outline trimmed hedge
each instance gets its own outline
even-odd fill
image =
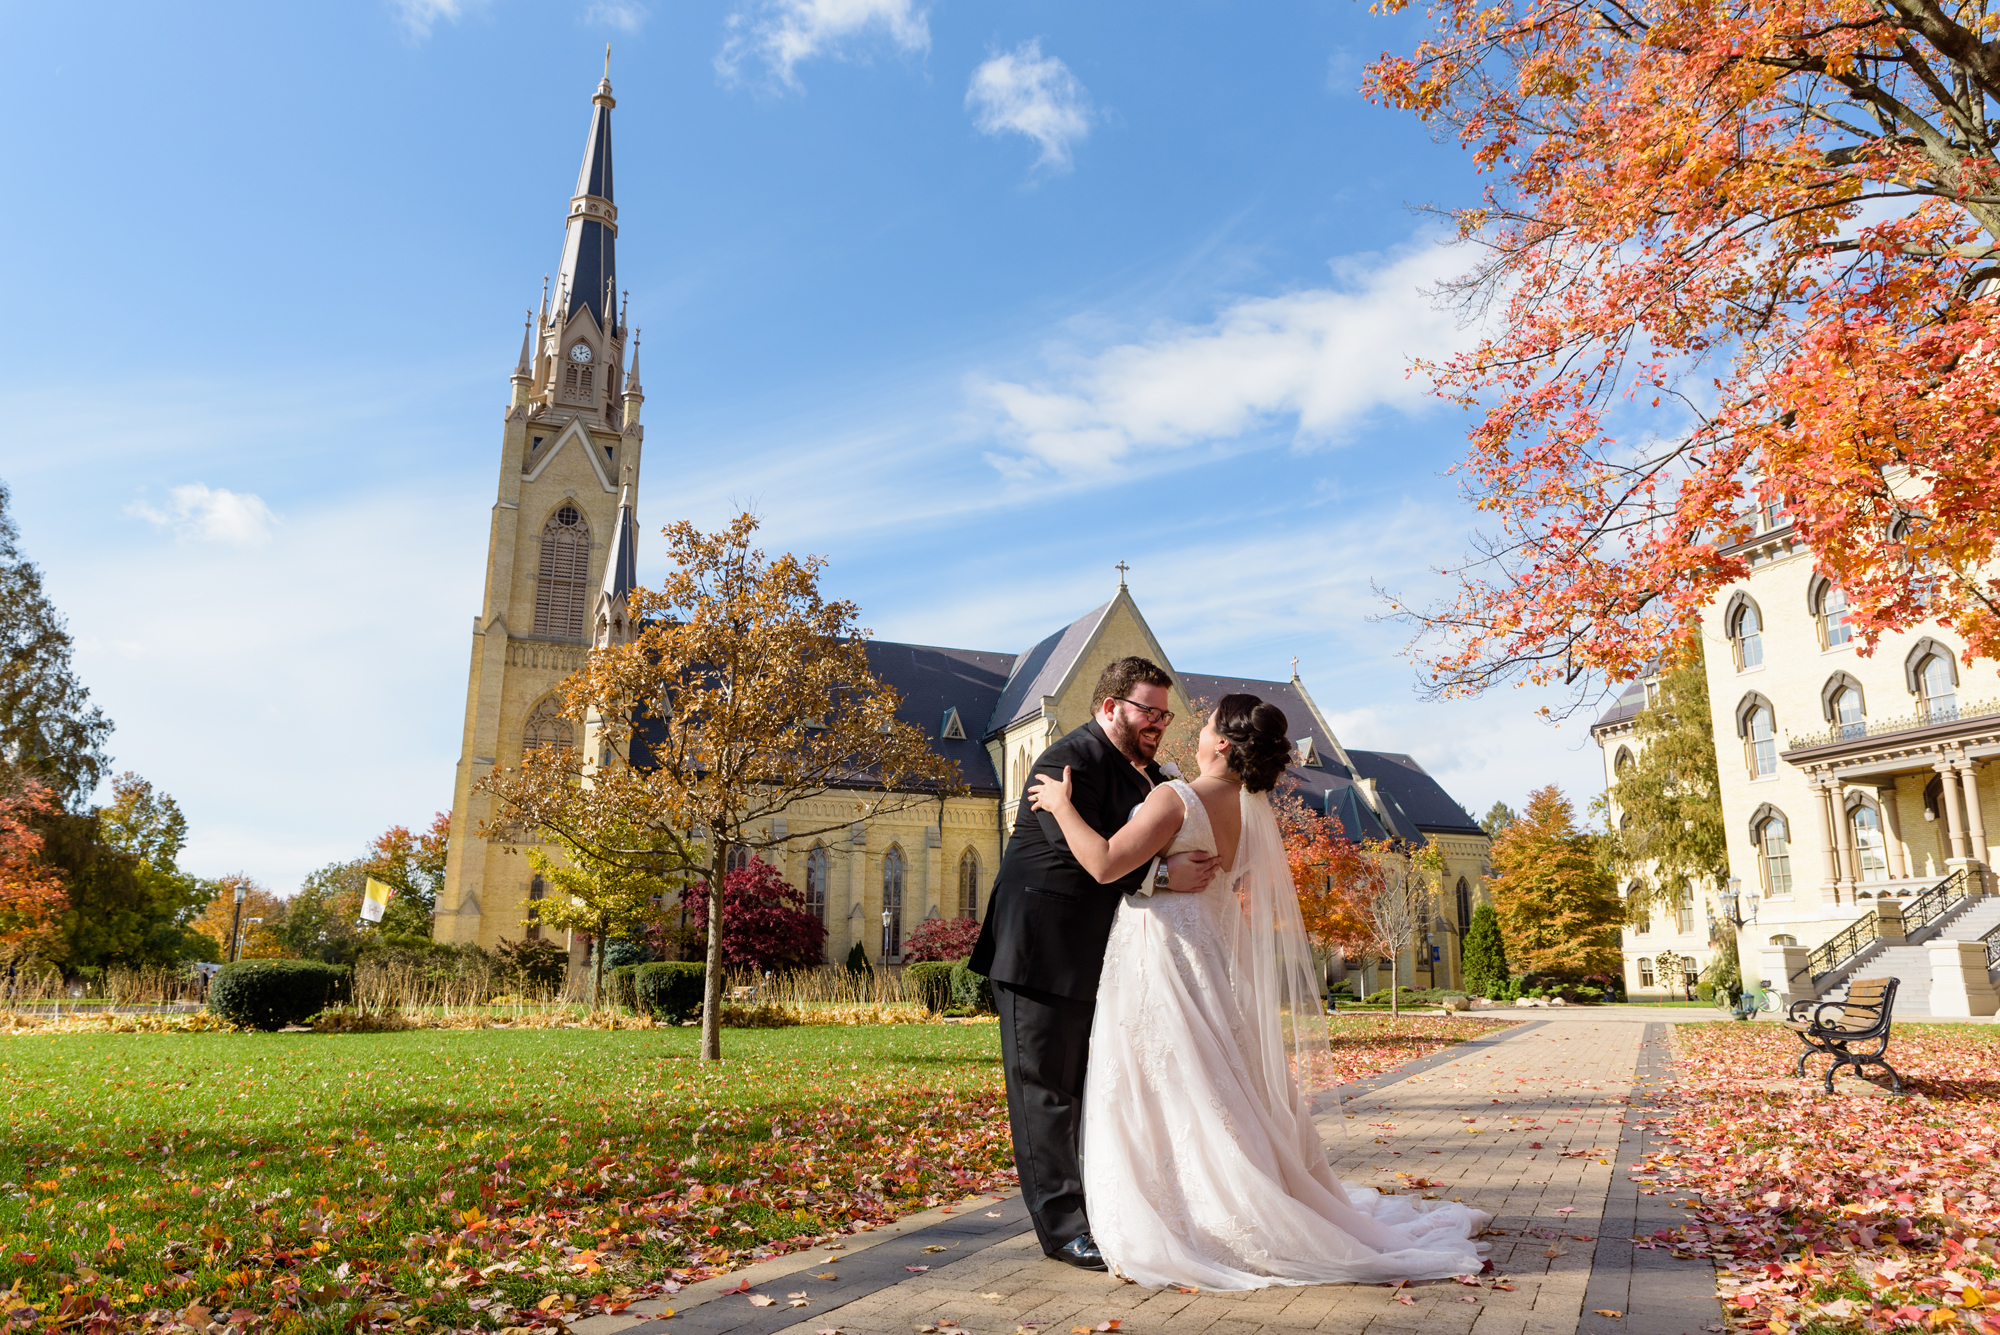
[[[994,1008],[992,988],[987,977],[970,969],[968,960],[957,960],[951,965],[950,980],[951,1008],[967,1011],[991,1012]]]
[[[632,975],[632,984],[637,1007],[671,1023],[678,1023],[699,1014],[703,1001],[706,965],[696,962],[670,961],[637,965]]]
[[[308,960],[248,960],[225,964],[211,982],[208,1005],[211,1011],[234,1025],[268,1031],[307,1021],[330,1005],[348,998],[350,971],[347,966]]]
[[[952,1003],[952,976],[955,965],[950,962],[926,961],[906,965],[904,972],[907,991],[919,999],[928,1011],[935,1014],[944,1010]]]

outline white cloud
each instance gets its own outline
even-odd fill
[[[627,33],[636,34],[641,31],[649,14],[647,7],[636,0],[593,0],[586,14],[587,21],[614,28]]]
[[[801,87],[795,72],[798,65],[820,55],[843,57],[860,41],[885,36],[896,49],[906,54],[927,51],[931,42],[926,11],[909,0],[750,0],[727,19],[728,35],[714,62],[719,76],[730,83],[740,80],[745,61],[760,59],[779,83],[792,89]]]
[[[1071,145],[1087,136],[1093,115],[1086,90],[1060,58],[1042,55],[1038,39],[1025,42],[1012,51],[992,57],[976,68],[964,99],[978,129],[985,134],[1019,133],[1035,141],[1042,149],[1035,166],[1063,172],[1071,167]]]
[[[1412,358],[1446,355],[1469,339],[1450,311],[1440,309],[1424,289],[1462,266],[1463,258],[1433,243],[1396,256],[1344,262],[1336,268],[1337,286],[1235,301],[1206,326],[1169,326],[1146,338],[1080,357],[1041,382],[974,381],[975,395],[998,412],[996,431],[1013,452],[990,457],[1002,473],[1100,473],[1137,455],[1227,440],[1278,421],[1293,421],[1299,441],[1328,441],[1382,407],[1413,413],[1433,401],[1425,385],[1408,374]]]
[[[414,38],[421,40],[428,37],[437,21],[456,22],[479,0],[389,0],[401,24]]]
[[[279,521],[262,499],[253,493],[236,493],[223,489],[212,489],[198,482],[171,488],[171,503],[163,509],[137,501],[127,507],[128,512],[170,530],[183,539],[242,547],[262,546],[271,539],[271,526]]]

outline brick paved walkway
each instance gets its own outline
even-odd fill
[[[1667,1226],[1652,1198],[1637,1197],[1616,1168],[1643,1150],[1643,1130],[1625,1125],[1637,1078],[1664,1079],[1666,1026],[1701,1013],[1610,1009],[1527,1011],[1520,1026],[1354,1097],[1319,1118],[1332,1163],[1344,1179],[1465,1201],[1493,1213],[1492,1274],[1476,1287],[1445,1280],[1394,1291],[1378,1286],[1336,1285],[1229,1293],[1155,1291],[1043,1259],[1030,1231],[988,1242],[978,1232],[1018,1228],[1018,1200],[907,1220],[893,1232],[858,1240],[845,1266],[861,1284],[830,1292],[811,1275],[829,1268],[825,1254],[768,1263],[749,1273],[755,1291],[778,1299],[776,1308],[753,1308],[744,1296],[710,1296],[726,1282],[712,1281],[678,1296],[673,1320],[601,1318],[577,1324],[578,1335],[668,1335],[672,1332],[899,1335],[931,1324],[978,1335],[1060,1335],[1115,1319],[1122,1335],[1278,1335],[1307,1331],[1496,1335],[1699,1335],[1719,1321],[1710,1267],[1631,1247],[1632,1234]],[[951,1236],[936,1232],[928,1271],[906,1271],[940,1222]],[[807,1293],[807,1308],[787,1308],[787,1294]]]

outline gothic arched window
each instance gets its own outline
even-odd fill
[[[883,891],[882,898],[884,917],[881,957],[885,960],[901,956],[905,863],[900,848],[892,846],[885,855],[883,861]]]
[[[1641,904],[1633,910],[1632,925],[1635,934],[1649,934],[1652,926],[1650,909]],[[1635,880],[1628,888],[1626,894],[1628,901],[1637,901],[1646,889],[1642,882]]]
[[[738,844],[731,844],[725,852],[725,875],[748,869],[752,859],[751,851],[745,846]]]
[[[1839,736],[1842,740],[1863,737],[1866,731],[1862,693],[1854,687],[1841,687],[1836,689],[1829,702],[1834,715]]]
[[[545,746],[554,746],[563,752],[575,745],[572,723],[561,715],[558,698],[552,695],[543,699],[531,713],[524,727],[523,742],[524,755]]]
[[[1759,850],[1759,865],[1766,897],[1790,895],[1792,888],[1792,876],[1789,857],[1789,829],[1784,816],[1772,814],[1762,821],[1751,832]]]
[[[979,913],[979,890],[980,868],[978,856],[974,850],[968,848],[962,856],[959,866],[959,894],[958,913],[961,918],[977,920]]]
[[[546,885],[543,877],[537,875],[530,881],[526,937],[530,940],[541,940],[542,928],[539,920],[540,908],[540,901],[546,897]]]
[[[1848,644],[1852,637],[1852,629],[1847,620],[1848,610],[1847,598],[1843,591],[1831,583],[1822,581],[1817,590],[1814,611],[1819,623],[1823,647],[1832,648]]]
[[[824,843],[816,843],[806,858],[806,885],[805,890],[806,910],[823,923],[827,920],[827,896],[830,868],[830,855]]]
[[[1472,892],[1467,880],[1462,877],[1457,880],[1456,891],[1456,903],[1459,929],[1461,936],[1470,930],[1473,912]]]
[[[1761,641],[1761,613],[1754,603],[1745,600],[1736,610],[1729,623],[1728,634],[1734,645],[1736,662],[1739,671],[1761,666],[1763,661]]]
[[[584,638],[591,539],[587,522],[574,504],[565,502],[547,521],[541,535],[534,619],[534,634],[578,640]]]
[[[1957,718],[1955,669],[1951,660],[1941,654],[1933,653],[1925,657],[1918,665],[1916,674],[1920,687],[1920,696],[1924,714],[1931,723],[1948,722]]]
[[[1744,716],[1744,730],[1747,766],[1752,777],[1762,777],[1776,774],[1777,752],[1773,711],[1768,706],[1760,703],[1753,706]]]

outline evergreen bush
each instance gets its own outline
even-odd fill
[[[850,950],[846,960],[846,968],[850,974],[867,974],[872,970],[863,945],[857,941]]]
[[[950,976],[951,1008],[970,1013],[992,1013],[994,1008],[992,987],[987,977],[972,970],[968,960],[962,959],[952,963]]]
[[[1507,984],[1510,972],[1497,913],[1491,904],[1482,903],[1475,909],[1463,945],[1463,977],[1468,992],[1497,1000],[1494,990]]]
[[[923,961],[907,965],[904,971],[906,991],[918,998],[928,1011],[935,1013],[945,1010],[952,1002],[951,985],[954,964],[947,962]]]
[[[695,962],[670,961],[637,965],[632,974],[634,996],[638,1008],[670,1023],[679,1023],[700,1013],[703,1002],[706,966]]]
[[[348,998],[350,971],[347,966],[307,960],[248,960],[225,964],[211,983],[208,1006],[215,1014],[237,1026],[272,1031],[308,1020],[330,1005]]]

